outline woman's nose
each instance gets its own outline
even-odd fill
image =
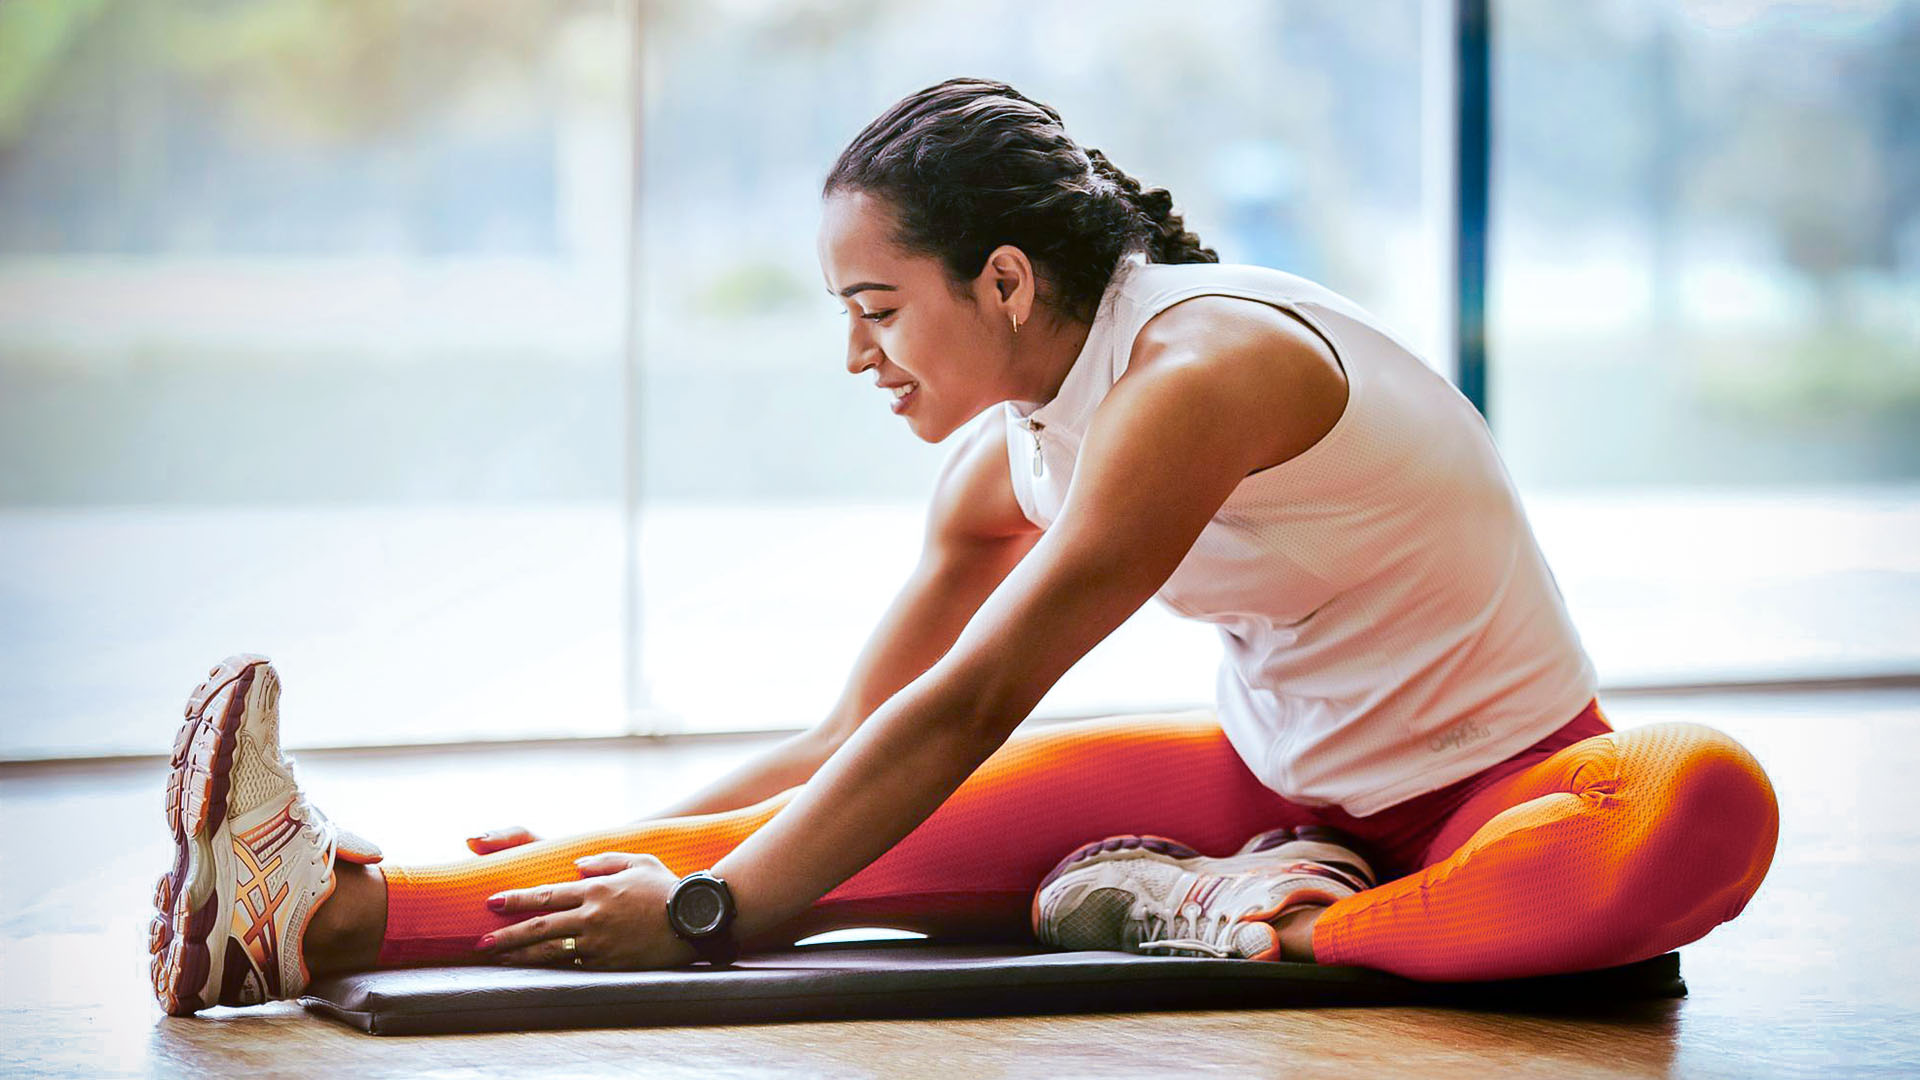
[[[847,370],[852,374],[858,375],[863,371],[878,364],[879,358],[870,341],[858,327],[849,331],[849,340],[846,364]]]

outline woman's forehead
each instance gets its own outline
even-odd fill
[[[891,255],[889,239],[891,223],[872,200],[864,196],[856,198],[837,196],[828,200],[823,208],[820,241],[823,260],[830,255],[838,261],[880,259]]]
[[[819,256],[828,291],[838,296],[850,296],[880,287],[901,290],[926,271],[927,258],[914,258],[899,250],[892,240],[892,220],[878,201],[861,193],[831,197],[824,208],[819,244]]]

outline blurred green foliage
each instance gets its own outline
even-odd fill
[[[1755,340],[1713,337],[1695,345],[1696,391],[1704,405],[1730,418],[1806,433],[1851,427],[1858,436],[1873,428],[1886,428],[1889,436],[1920,432],[1920,359],[1911,340],[1896,335],[1840,326],[1787,337]]]
[[[101,16],[113,13],[99,29],[124,34],[132,55],[115,59],[184,76],[198,82],[254,120],[257,132],[305,141],[348,141],[403,129],[439,111],[463,89],[485,84],[496,107],[511,107],[516,95],[538,96],[555,24],[580,9],[607,7],[609,0],[546,0],[542,3],[456,4],[435,0],[256,0],[244,3],[125,4],[109,0],[6,0],[0,14],[0,146],[19,137]]]
[[[744,317],[800,307],[808,297],[807,286],[786,266],[768,261],[750,260],[735,264],[715,277],[695,296],[699,314],[723,317]]]
[[[57,68],[107,6],[109,0],[14,0],[0,5],[0,147],[10,143],[22,133],[47,91]]]

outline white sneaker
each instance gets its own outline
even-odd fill
[[[335,889],[335,855],[357,862],[378,862],[379,850],[350,833],[343,833],[302,796],[290,762],[280,753],[278,726],[279,678],[266,657],[244,653],[224,659],[191,694],[172,754],[165,813],[177,849],[172,867],[158,879],[150,941],[152,981],[157,998],[167,1014],[184,1015],[215,1005],[249,1005],[300,995],[310,978],[301,946],[314,909]]]
[[[1210,858],[1176,841],[1157,836],[1117,836],[1082,847],[1061,861],[1037,888],[1032,907],[1032,926],[1039,941],[1066,950],[1104,950],[1261,960],[1280,959],[1280,940],[1274,923],[1286,912],[1307,904],[1330,904],[1375,885],[1373,867],[1333,830],[1322,827],[1274,830],[1254,837],[1233,856]]]

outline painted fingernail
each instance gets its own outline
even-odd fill
[[[486,903],[490,910],[497,912],[502,911],[505,905],[505,898],[499,896],[489,897]]]
[[[495,938],[490,934],[481,937],[476,945],[481,949],[489,948],[493,945]]]

